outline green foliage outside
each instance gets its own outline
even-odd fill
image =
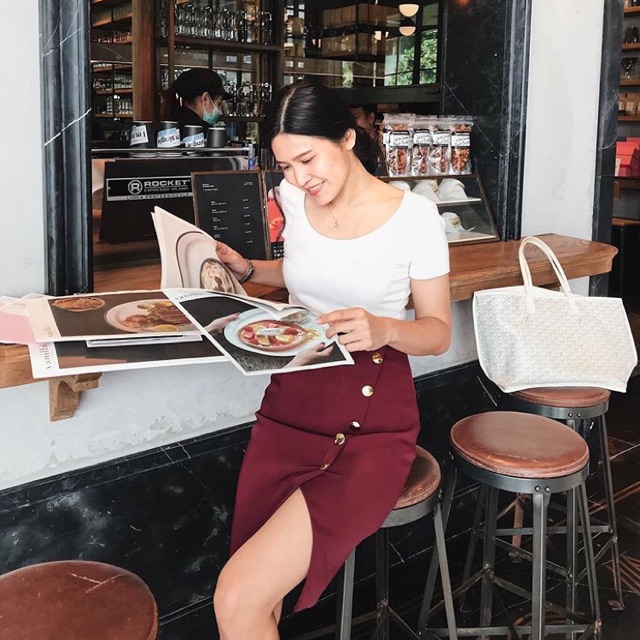
[[[436,83],[437,57],[438,44],[437,35],[437,31],[423,31],[421,39],[420,68],[420,84]],[[412,84],[414,52],[414,45],[415,39],[411,39],[412,44],[408,46],[402,51],[398,57],[398,64],[395,73],[386,76],[385,81],[385,86],[404,86]]]

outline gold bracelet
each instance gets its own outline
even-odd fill
[[[254,265],[251,260],[247,260],[249,266],[248,267],[246,271],[243,275],[239,280],[239,284],[244,284],[246,282],[253,276],[255,269]]]

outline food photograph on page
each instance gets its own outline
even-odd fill
[[[155,207],[152,215],[160,249],[162,274],[161,281],[161,288],[200,288],[227,293],[244,294],[244,289],[222,261],[218,259],[216,248],[216,240],[202,230],[159,207]]]
[[[197,329],[162,291],[133,291],[71,296],[56,298],[40,298],[27,301],[27,306],[35,338],[39,342],[112,337],[125,335],[136,336],[153,336],[190,333],[199,333]]]
[[[195,323],[201,327],[220,350],[229,356],[232,362],[246,375],[261,374],[276,371],[285,372],[308,368],[315,368],[353,363],[351,356],[333,340],[326,337],[326,327],[315,323],[316,313],[304,309],[294,308],[280,310],[257,307],[251,300],[212,294],[203,291],[201,295],[192,291],[176,298],[177,303]]]

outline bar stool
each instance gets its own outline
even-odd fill
[[[599,460],[602,470],[607,520],[605,524],[591,522],[592,533],[605,533],[609,538],[596,555],[597,564],[610,548],[613,582],[616,598],[609,600],[609,606],[614,610],[624,610],[620,569],[619,553],[614,494],[605,415],[608,409],[610,394],[610,390],[599,388],[588,388],[568,387],[550,388],[544,387],[524,390],[503,395],[503,407],[508,410],[530,413],[554,419],[565,423],[586,439],[590,425],[598,432]]]
[[[520,634],[531,634],[531,640],[542,640],[546,633],[561,634],[583,633],[580,638],[599,637],[601,625],[585,482],[588,472],[588,448],[584,440],[569,427],[548,418],[516,412],[489,412],[470,416],[457,422],[451,430],[450,441],[454,472],[451,485],[455,483],[455,471],[460,471],[486,488],[486,505],[484,526],[482,568],[470,577],[471,564],[467,562],[462,583],[453,593],[454,600],[464,596],[475,583],[481,582],[479,627],[458,628],[458,635],[523,637]],[[575,554],[567,553],[567,578],[569,586],[566,608],[546,600],[546,544],[548,532],[546,526],[547,511],[551,495],[565,491],[576,497],[582,532],[589,587],[591,618],[576,612]],[[533,527],[520,533],[532,533],[532,587],[530,592],[496,574],[496,536],[505,534],[497,528],[499,490],[532,495],[533,505]],[[510,621],[504,626],[492,626],[493,594],[495,586],[531,601],[531,625],[517,625]],[[568,538],[575,547],[577,528],[574,511],[567,522]],[[560,615],[566,624],[545,624],[546,607]],[[430,628],[430,633],[439,636],[447,636],[447,630]],[[501,598],[496,598],[504,614],[506,610]],[[436,612],[441,604],[431,611]]]
[[[155,600],[147,585],[136,574],[105,563],[86,561],[56,561],[37,564],[18,569],[0,576],[0,640],[156,640],[158,632],[158,614]]]
[[[389,622],[393,621],[405,635],[416,640],[425,637],[415,633],[409,626],[392,608],[389,603],[388,529],[413,522],[431,513],[433,517],[436,540],[434,551],[437,556],[441,576],[447,622],[447,632],[450,638],[457,640],[455,617],[451,592],[450,579],[445,544],[443,519],[440,504],[441,473],[439,465],[432,455],[420,447],[416,447],[416,457],[403,491],[394,508],[376,534],[376,583],[377,605],[375,614],[377,625],[373,637],[385,640],[389,640]],[[350,640],[353,623],[374,617],[370,614],[364,614],[352,620],[353,589],[354,585],[355,549],[345,561],[342,587],[338,592],[338,606],[335,639],[340,640]],[[431,583],[428,580],[427,589],[431,586],[431,594],[435,583],[435,571],[430,573]],[[444,497],[448,504],[452,501]]]

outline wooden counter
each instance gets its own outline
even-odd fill
[[[452,301],[458,301],[472,298],[475,291],[491,288],[522,284],[518,258],[519,241],[500,242],[450,247],[451,265],[450,279]],[[602,274],[611,271],[613,259],[617,252],[616,248],[607,244],[553,234],[545,234],[537,236],[550,246],[558,258],[569,280],[577,278]],[[526,252],[534,283],[539,286],[554,285],[557,280],[549,261],[540,250],[534,247],[527,247]]]
[[[475,291],[490,288],[522,284],[517,255],[520,241],[509,241],[450,247],[451,271],[450,276],[452,301],[471,299]],[[605,244],[552,234],[539,235],[556,253],[569,279],[608,273],[611,269],[613,257],[618,253],[615,247]],[[130,289],[153,289],[159,286],[160,265],[97,272],[95,286],[95,291],[108,291]],[[33,382],[27,347],[19,345],[0,345],[0,388],[20,385]],[[538,286],[552,285],[556,283],[555,275],[550,264],[542,253],[533,246],[526,250],[534,282]],[[247,286],[248,294],[286,302],[286,291],[258,285]]]

